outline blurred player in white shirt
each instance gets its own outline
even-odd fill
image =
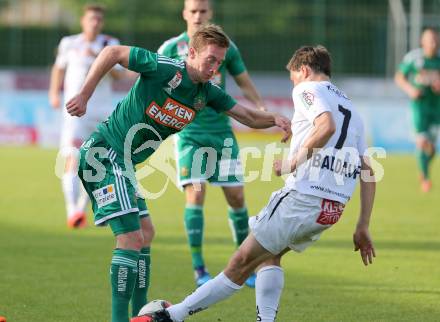
[[[348,97],[330,82],[331,70],[331,62],[329,53],[323,46],[317,47],[303,47],[297,50],[287,66],[294,88],[292,95],[294,104],[294,115],[292,121],[292,136],[290,156],[288,160],[275,160],[274,165],[275,175],[290,174],[283,189],[273,193],[267,205],[257,216],[250,218],[249,224],[251,233],[232,257],[224,271],[197,289],[182,302],[165,309],[159,310],[150,315],[134,318],[131,322],[170,322],[181,321],[219,301],[227,298],[240,289],[247,278],[255,269],[257,273],[256,288],[257,321],[270,322],[275,320],[279,302],[284,283],[284,273],[280,263],[282,256],[290,250],[300,252],[304,250],[319,238],[320,234],[338,221],[345,206],[353,193],[358,177],[362,185],[360,190],[361,206],[359,218],[353,237],[355,251],[360,249],[361,259],[365,265],[371,264],[375,253],[369,230],[369,223],[374,201],[375,189],[374,175],[368,160],[364,155],[366,148],[363,123]]]
[[[62,186],[66,203],[67,223],[70,228],[80,228],[86,226],[86,215],[85,211],[89,200],[87,194],[82,187],[76,172],[77,166],[77,150],[85,139],[94,131],[98,123],[102,122],[109,116],[113,109],[112,98],[112,80],[122,77],[124,70],[119,66],[111,71],[100,83],[89,102],[89,112],[82,119],[70,116],[64,108],[61,128],[60,149],[62,154],[66,159],[65,171],[62,180]],[[101,50],[108,45],[118,45],[119,41],[115,38],[100,33],[104,24],[104,18],[105,8],[99,5],[86,5],[81,20],[82,33],[63,37],[58,47],[58,51],[55,63],[52,69],[49,93],[49,99],[51,106],[58,109],[61,105],[61,90],[64,86],[64,106],[80,89],[91,65]]]

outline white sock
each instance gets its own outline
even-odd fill
[[[76,212],[76,205],[78,197],[79,191],[79,186],[80,182],[77,174],[72,172],[68,172],[63,174],[62,181],[62,187],[65,199],[67,214],[68,217],[73,216]]]
[[[257,272],[255,292],[256,294],[257,316],[257,321],[266,322],[272,322],[275,320],[278,308],[280,298],[284,284],[284,273],[282,268],[278,266],[265,266]]]
[[[207,282],[198,288],[190,295],[185,298],[183,302],[172,306],[167,309],[170,314],[171,319],[176,322],[182,322],[188,315],[192,315],[200,311],[205,309],[214,304],[229,297],[243,287],[234,283],[222,272],[213,279]]]
[[[79,212],[85,212],[90,199],[86,191],[82,185],[81,181],[79,181],[79,194],[76,205],[76,211]]]

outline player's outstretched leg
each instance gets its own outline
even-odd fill
[[[232,232],[234,241],[237,247],[237,249],[246,238],[249,232],[248,220],[249,220],[247,207],[245,206],[244,199],[244,191],[243,186],[234,186],[232,187],[223,187],[224,194],[229,205],[228,211],[228,215],[230,227]],[[246,281],[245,283],[248,287],[255,288],[256,273],[252,273]]]
[[[256,268],[259,264],[274,256],[266,250],[258,243],[253,235],[249,235],[231,259],[224,271],[197,289],[180,303],[173,305],[167,309],[172,321],[182,321],[188,316],[203,310],[218,302],[223,300],[235,294],[242,286],[247,278]]]

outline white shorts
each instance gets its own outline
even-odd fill
[[[72,116],[68,114],[66,110],[63,111],[63,117],[61,130],[60,145],[60,149],[67,148],[75,147],[79,148],[80,145],[95,131],[98,124],[106,119],[108,116],[110,109],[98,111],[99,110],[89,111],[89,109],[84,116],[80,117]],[[94,107],[90,107],[91,110]]]
[[[259,214],[249,219],[249,226],[256,240],[267,250],[275,255],[280,253],[287,248],[300,252],[304,250],[319,238],[322,232],[330,227],[338,221],[344,208],[344,204],[336,201],[324,199],[316,196],[303,194],[297,191],[288,188],[284,188],[273,193],[267,206],[261,210]]]

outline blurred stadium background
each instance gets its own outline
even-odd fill
[[[279,109],[288,115],[290,108],[290,85],[284,66],[296,48],[304,44],[322,44],[328,47],[333,55],[335,82],[347,91],[361,111],[368,125],[368,134],[372,145],[386,147],[389,151],[410,152],[413,148],[406,97],[394,85],[391,79],[397,65],[408,50],[417,47],[420,31],[425,26],[439,26],[440,0],[387,0],[358,1],[342,0],[330,1],[320,0],[302,1],[280,0],[272,2],[261,0],[214,0],[215,21],[223,26],[232,39],[237,43],[258,88],[264,96],[270,109]],[[5,144],[37,144],[45,146],[56,146],[58,132],[58,114],[49,108],[46,92],[49,78],[49,67],[53,63],[56,47],[62,36],[79,31],[78,23],[84,1],[64,0],[0,0],[0,86],[0,143]],[[182,0],[147,1],[137,0],[102,0],[108,9],[104,31],[120,38],[123,44],[136,45],[155,51],[164,40],[180,33],[185,27],[181,18]],[[127,87],[119,84],[120,95],[114,96],[117,101]],[[238,94],[232,81],[228,83],[233,94]]]
[[[334,82],[348,93],[363,116],[371,145],[386,148],[388,158],[380,161],[385,169],[385,177],[379,185],[372,229],[378,252],[377,264],[363,270],[357,254],[352,254],[350,237],[356,220],[359,198],[354,196],[339,224],[303,256],[292,255],[285,258],[286,285],[278,319],[282,322],[303,321],[322,322],[335,321],[440,321],[440,254],[438,198],[440,175],[438,159],[433,165],[433,192],[423,196],[418,189],[412,130],[407,98],[394,84],[392,78],[397,65],[408,50],[417,47],[421,29],[425,26],[440,27],[440,0],[275,0],[213,0],[216,22],[221,24],[240,49],[252,77],[270,109],[291,115],[291,85],[284,67],[295,49],[304,44],[322,44],[329,48],[334,58]],[[0,315],[8,317],[8,322],[47,321],[108,321],[109,292],[106,274],[113,238],[109,230],[91,227],[80,231],[70,231],[65,227],[64,206],[59,179],[54,174],[60,119],[59,112],[50,108],[47,97],[50,67],[54,61],[56,47],[61,37],[79,31],[78,23],[85,0],[0,0],[0,201]],[[149,203],[158,232],[153,251],[152,298],[168,296],[172,302],[181,299],[193,286],[188,254],[181,217],[184,201],[183,194],[170,185],[165,196]],[[165,40],[185,30],[181,14],[183,0],[101,0],[107,7],[105,32],[119,37],[123,44],[141,46],[154,51]],[[233,250],[224,211],[225,204],[218,189],[211,189],[206,204],[206,250],[211,272],[216,273],[222,268]],[[252,321],[254,317],[253,292],[245,288],[240,295],[195,317],[194,321]],[[273,178],[269,181],[258,180],[245,186],[250,214],[256,214],[266,202],[271,192],[281,186],[281,179]],[[270,143],[279,137],[244,133],[239,136],[242,146]],[[160,191],[169,180],[157,171],[143,183],[154,191]],[[262,169],[262,160],[250,157],[247,170]],[[118,83],[114,102],[126,93],[127,83]],[[229,81],[229,90],[238,97],[238,89]],[[249,130],[236,126],[242,132]]]

